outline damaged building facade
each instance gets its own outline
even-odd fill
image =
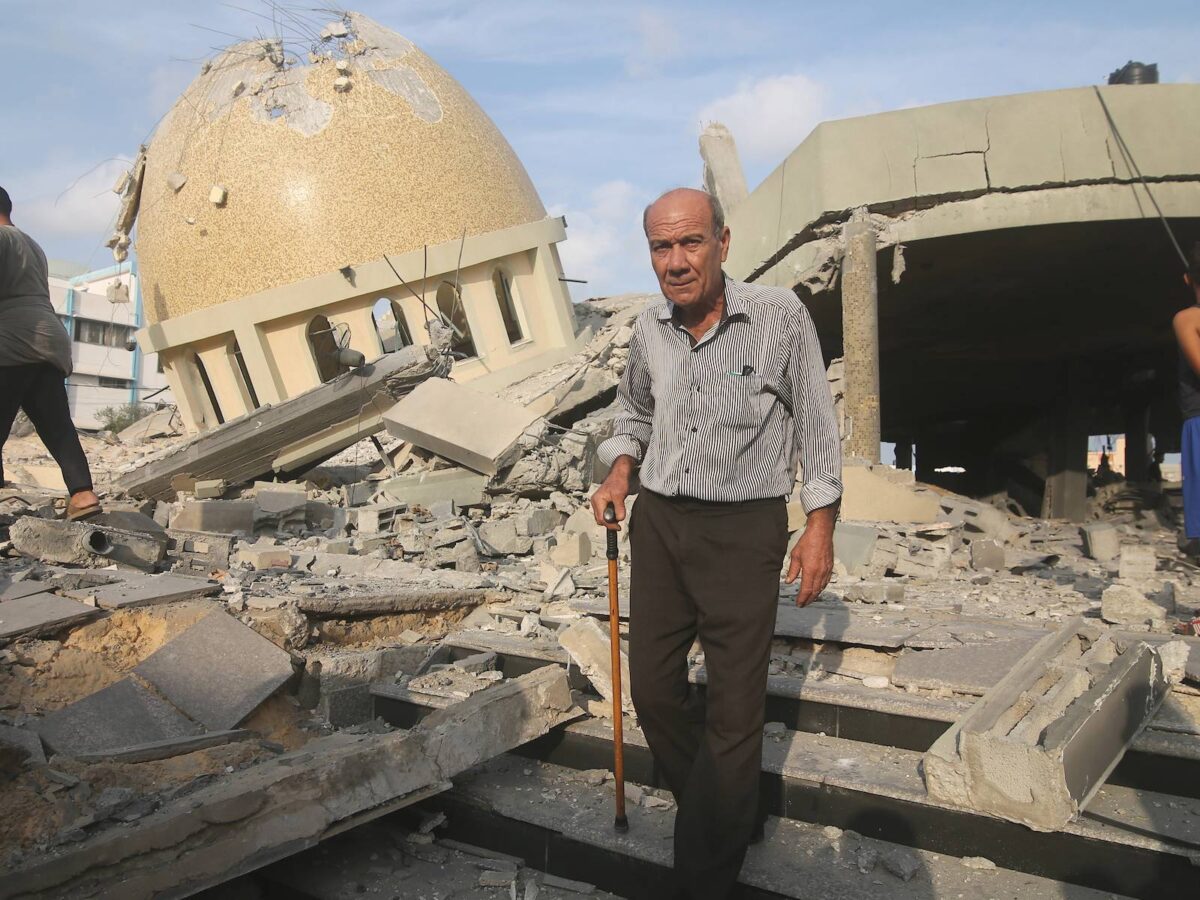
[[[197,433],[301,394],[347,372],[359,357],[368,362],[404,345],[429,345],[428,321],[437,318],[451,327],[456,379],[495,387],[569,357],[575,350],[575,323],[555,244],[565,239],[565,220],[548,216],[521,163],[493,123],[458,83],[404,37],[350,12],[324,29],[303,60],[281,40],[250,41],[230,47],[207,64],[161,123],[122,187],[124,206],[111,245],[118,257],[126,252],[135,215],[147,326],[137,336],[144,351],[159,353],[187,429]],[[379,417],[368,409],[363,433],[378,429]]]
[[[1005,504],[1024,514],[1083,519],[1088,434],[1126,433],[1130,481],[1143,480],[1151,449],[1178,450],[1172,314],[1190,302],[1182,281],[1183,267],[1157,216],[1160,209],[1183,247],[1200,236],[1200,86],[1145,84],[1079,88],[956,102],[822,123],[748,196],[729,132],[711,126],[700,141],[708,182],[726,204],[734,239],[727,268],[732,277],[795,289],[807,301],[827,355],[845,358],[846,455],[878,463],[880,440],[897,444],[897,465],[911,469],[916,445],[916,478]]]

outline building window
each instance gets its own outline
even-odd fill
[[[437,288],[436,301],[439,312],[457,329],[451,343],[451,351],[469,359],[478,356],[476,347],[467,318],[460,291],[451,283],[444,281]]]
[[[78,318],[75,321],[74,339],[78,342],[123,349],[132,338],[133,331],[129,326],[115,323]]]
[[[98,376],[98,383],[101,388],[124,389],[130,389],[133,385],[132,380],[128,379],[115,378],[103,376]]]
[[[524,336],[518,315],[512,289],[511,279],[503,269],[497,268],[494,272],[492,278],[494,291],[509,342],[513,344],[523,340]]]
[[[320,380],[324,383],[330,382],[342,374],[349,371],[349,367],[342,364],[338,358],[339,345],[332,326],[326,316],[317,315],[310,322],[307,329],[307,337]]]
[[[404,313],[399,304],[385,297],[381,297],[373,305],[372,314],[383,352],[392,352],[406,346],[411,346],[414,342]]]

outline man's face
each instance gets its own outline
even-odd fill
[[[707,197],[699,191],[681,190],[669,193],[654,204],[647,213],[646,228],[652,264],[664,296],[677,305],[685,308],[703,301],[710,302],[724,290],[721,267],[728,253],[730,233],[726,227],[719,236],[713,234],[711,209]]]

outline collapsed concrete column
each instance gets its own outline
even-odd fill
[[[876,236],[865,209],[858,209],[844,227],[845,254],[842,267],[842,309],[846,388],[845,397],[848,436],[846,454],[876,464],[880,462],[880,441],[881,437],[878,315],[877,256]]]
[[[1074,522],[1084,522],[1087,511],[1087,427],[1081,416],[1085,404],[1083,375],[1078,361],[1073,361],[1066,368],[1056,408],[1050,416],[1047,476],[1043,497],[1042,518],[1062,518]]]
[[[1151,452],[1149,424],[1149,405],[1138,404],[1127,408],[1125,418],[1125,476],[1128,482],[1140,483],[1147,481],[1149,460]]]
[[[699,138],[700,154],[704,162],[704,183],[707,191],[718,199],[727,217],[749,194],[733,136],[726,126],[715,122],[705,127]]]

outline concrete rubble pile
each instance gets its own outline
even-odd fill
[[[203,885],[268,862],[285,846],[312,846],[337,823],[444,789],[452,776],[578,716],[600,728],[614,716],[609,650],[608,619],[604,538],[586,502],[598,478],[595,449],[612,432],[616,384],[626,361],[633,317],[654,298],[641,295],[589,303],[580,316],[595,333],[581,354],[492,395],[437,377],[424,380],[383,414],[384,440],[361,440],[289,482],[178,476],[160,499],[107,497],[104,516],[71,525],[53,519],[62,500],[39,488],[0,491],[0,758],[28,811],[5,864],[33,896],[81,883],[94,859],[113,851],[115,822],[141,829],[112,871],[125,871],[146,897],[171,880],[146,854],[185,796],[235,828],[246,847],[228,858],[223,840],[178,870],[179,884]],[[1055,668],[1069,688],[1042,685],[1065,716],[1105,686],[1109,670],[1154,668],[1153,701],[1090,772],[1092,791],[1127,744],[1170,718],[1172,733],[1200,735],[1200,573],[1183,562],[1159,513],[1133,509],[1076,527],[1060,521],[1018,518],[989,504],[930,488],[887,466],[846,465],[843,520],[837,524],[835,578],[823,596],[804,610],[794,607],[795,586],[782,585],[770,677],[782,689],[939,706],[962,714],[951,750],[930,750],[928,794],[944,802],[1054,830],[1088,802],[1069,770],[1053,764],[1052,722],[1015,723],[1025,738],[1015,750],[972,725],[971,704],[988,705],[1061,628],[1092,648]],[[1060,790],[1041,813],[997,804],[976,761],[991,753],[1036,757]],[[121,457],[116,443],[97,468],[100,485],[139,456],[167,457],[181,439],[147,428]],[[341,805],[319,785],[333,772],[373,785]],[[632,785],[635,807],[670,810],[670,795]],[[628,616],[628,541],[620,538],[622,621]],[[695,645],[689,657],[691,681],[705,681],[703,647]],[[789,528],[797,538],[805,520],[797,493],[789,501]],[[274,785],[295,786],[298,805],[275,803]],[[535,661],[532,675],[506,675],[512,657]],[[301,834],[282,823],[322,808]],[[96,767],[120,762],[129,774],[99,777]],[[632,718],[627,670],[619,710]],[[513,721],[482,741],[483,730],[506,715]],[[415,708],[410,729],[385,723]],[[172,758],[171,776],[147,768]]]

